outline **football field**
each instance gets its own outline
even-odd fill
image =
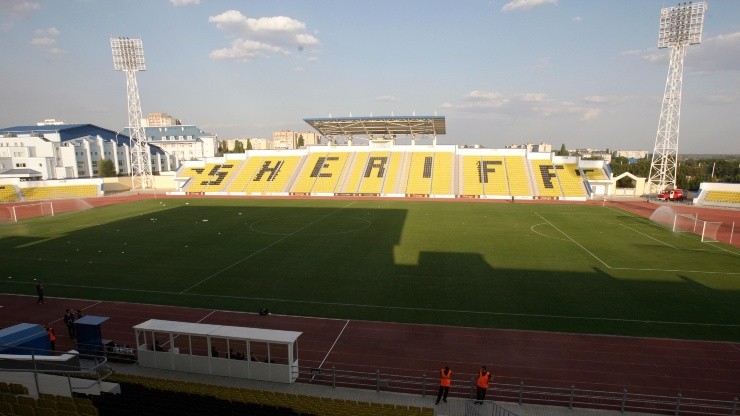
[[[740,341],[740,249],[719,243],[701,243],[696,235],[674,232],[648,220],[608,206],[426,201],[350,200],[191,199],[165,197],[10,223],[0,224],[0,292],[34,294],[35,278],[44,282],[47,296],[108,300],[253,311],[266,306],[276,313],[310,316],[477,327]]]

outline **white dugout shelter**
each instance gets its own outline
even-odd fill
[[[291,383],[295,381],[298,375],[297,338],[303,333],[299,332],[183,322],[152,319],[134,326],[139,365],[148,367],[276,382]]]

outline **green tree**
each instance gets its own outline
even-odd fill
[[[226,144],[220,141],[219,141],[217,149],[216,156],[220,157],[221,155],[222,157],[225,152],[225,148]],[[226,150],[228,150],[227,148]]]
[[[98,164],[98,175],[101,177],[113,177],[117,176],[116,168],[114,162],[110,159],[101,159]]]
[[[560,149],[557,153],[558,156],[568,156],[569,154],[569,153],[566,148],[566,146],[563,142]]]
[[[233,151],[230,153],[244,153],[245,150],[243,144],[240,140],[235,140],[235,143]]]
[[[252,150],[253,148],[251,142],[251,140],[249,139],[247,139],[247,145],[246,150]]]
[[[297,142],[297,146],[298,148],[302,148],[304,145],[304,139],[302,135],[299,135]]]

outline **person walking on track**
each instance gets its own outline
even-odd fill
[[[437,398],[435,404],[439,404],[441,398],[446,404],[449,391],[451,384],[451,380],[452,372],[449,367],[450,366],[446,366],[440,370],[440,384]]]

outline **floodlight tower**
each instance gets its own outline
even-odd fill
[[[151,156],[148,147],[144,128],[141,123],[142,113],[136,76],[136,72],[146,70],[143,51],[143,45],[141,39],[120,38],[110,38],[114,65],[114,69],[126,72],[127,86],[129,130],[131,142],[131,165],[132,189],[143,189],[152,188]]]
[[[687,46],[701,43],[704,14],[708,6],[704,0],[696,3],[685,3],[677,6],[661,9],[658,48],[670,48],[670,54],[669,67],[656,138],[648,179],[649,193],[655,193],[670,188],[676,188],[678,145],[683,66]]]

